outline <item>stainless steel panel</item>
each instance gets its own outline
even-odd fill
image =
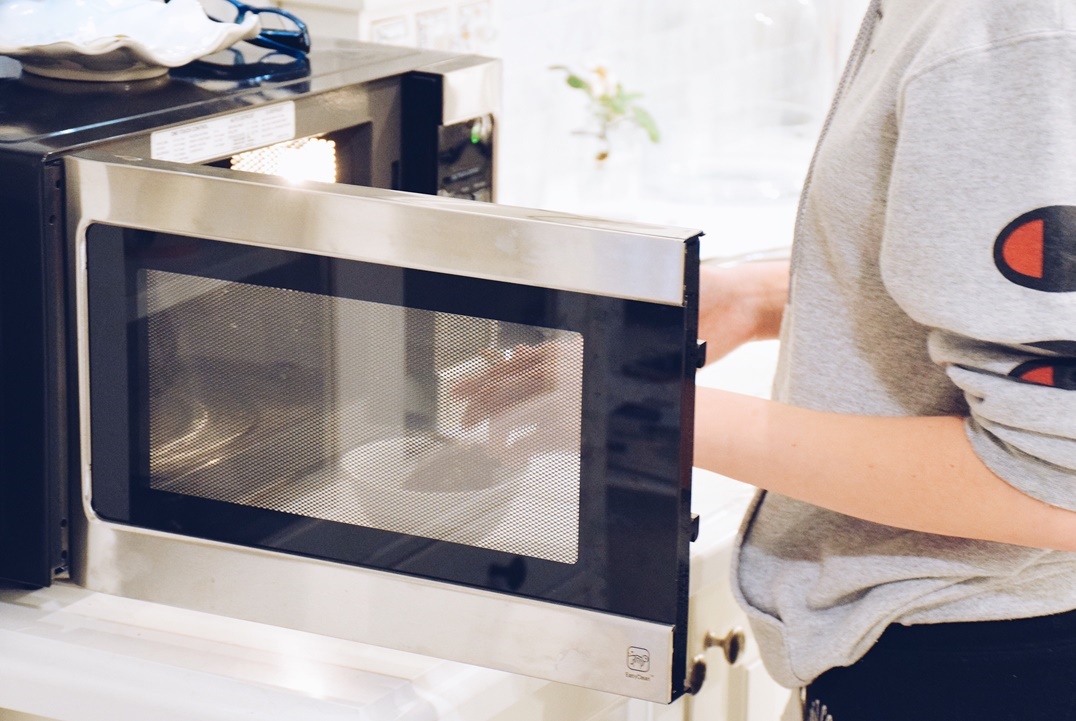
[[[489,114],[496,115],[501,84],[501,67],[499,62],[474,56],[464,56],[418,68],[423,72],[441,75],[443,92],[442,125],[449,125]]]
[[[74,237],[83,238],[86,226],[97,222],[378,263],[551,288],[676,305],[684,304],[685,241],[699,234],[694,230],[604,221],[555,213],[360,187],[313,183],[290,185],[283,180],[216,169],[143,161],[134,166],[89,153],[66,159],[71,219],[78,219]]]
[[[84,557],[78,560],[76,581],[93,590],[425,654],[659,702],[669,703],[673,629],[669,626],[381,572],[114,525],[96,518],[84,497]]]

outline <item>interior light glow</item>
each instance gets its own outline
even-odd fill
[[[232,156],[231,169],[236,170],[274,175],[295,183],[309,180],[332,183],[337,182],[336,145],[334,141],[321,138],[314,137],[289,141]]]

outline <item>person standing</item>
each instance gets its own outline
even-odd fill
[[[1070,0],[872,0],[804,186],[791,262],[701,269],[700,331],[714,360],[744,341],[781,335],[782,343],[773,401],[700,387],[696,415],[696,465],[761,487],[741,529],[733,582],[774,678],[803,692],[795,717],[809,721],[1076,719],[1076,4]]]

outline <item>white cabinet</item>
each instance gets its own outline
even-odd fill
[[[273,4],[296,14],[304,20],[315,37],[338,38],[486,55],[500,55],[498,44],[499,28],[499,0],[275,0]]]
[[[692,562],[690,616],[692,625],[690,655],[704,654],[707,664],[707,675],[700,692],[681,701],[685,708],[682,718],[694,721],[721,719],[728,721],[777,721],[789,697],[789,691],[775,684],[762,665],[758,649],[744,615],[734,600],[731,589],[730,569],[732,546],[742,513],[754,492],[752,488],[696,469],[693,487],[694,506],[701,515],[700,532]],[[708,632],[717,638],[723,638],[736,629],[742,630],[746,642],[735,666],[729,666],[720,648],[702,649],[702,640]]]

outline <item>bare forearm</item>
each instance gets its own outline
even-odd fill
[[[844,514],[887,525],[938,534],[1076,551],[1076,513],[1054,508],[1017,491],[992,473],[974,454],[959,417],[922,417],[908,418],[857,416],[813,411],[709,388],[698,388],[695,463],[705,469]]]

